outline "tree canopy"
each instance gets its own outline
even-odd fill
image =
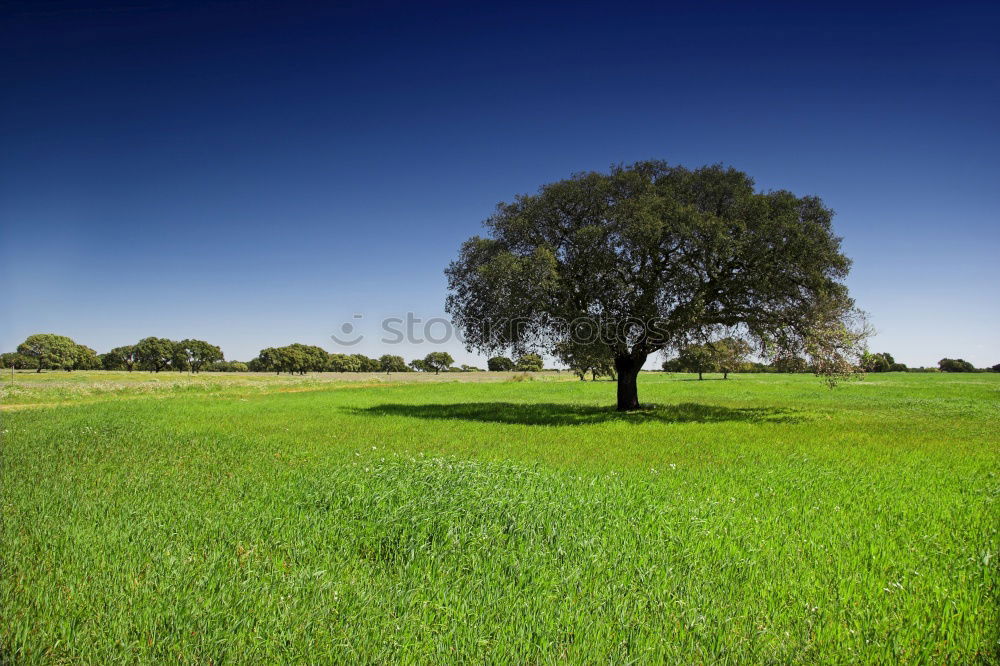
[[[48,333],[29,335],[25,341],[18,346],[17,352],[34,360],[36,371],[40,373],[43,369],[66,368],[72,368],[79,356],[78,346],[70,337]]]
[[[177,344],[177,348],[183,357],[184,362],[189,366],[192,371],[196,373],[200,371],[204,365],[224,360],[224,356],[221,348],[202,340],[190,339],[186,339]]]
[[[963,359],[958,359],[944,358],[939,361],[939,369],[943,372],[974,372],[975,368],[973,364]]]
[[[535,372],[543,370],[543,359],[537,354],[531,353],[527,353],[520,356],[516,359],[514,369],[523,372]]]
[[[135,346],[135,351],[140,368],[154,372],[159,372],[170,367],[175,358],[176,349],[174,341],[164,338],[148,337],[139,341]]]
[[[468,348],[487,352],[540,350],[555,351],[560,343],[600,342],[611,351],[618,377],[618,409],[639,409],[636,378],[649,353],[731,335],[752,343],[760,354],[798,353],[808,356],[818,372],[833,381],[854,371],[866,330],[844,283],[850,264],[832,230],[832,213],[817,196],[799,197],[785,190],[757,192],[750,176],[731,168],[712,166],[691,170],[656,160],[611,168],[610,173],[581,173],[505,203],[485,222],[488,236],[468,239],[446,271],[449,293],[445,308],[464,335]]]
[[[430,352],[423,360],[424,366],[428,371],[432,371],[436,374],[442,371],[448,371],[454,362],[453,356],[446,352]]]
[[[495,356],[487,359],[487,367],[489,371],[510,371],[514,369],[514,362],[510,358],[503,356]]]
[[[378,361],[381,371],[388,373],[395,372],[406,372],[410,370],[406,362],[402,356],[386,354],[380,357]]]

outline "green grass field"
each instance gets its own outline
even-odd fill
[[[699,382],[686,375],[641,375],[640,399],[656,406],[627,416],[613,412],[614,384],[547,375],[530,382],[480,375],[381,378],[234,376],[173,377],[115,373],[26,373],[2,390],[2,539],[0,545],[0,663],[226,662],[569,662],[996,663],[1000,617],[1000,375],[885,374],[830,390],[808,375],[744,375]]]

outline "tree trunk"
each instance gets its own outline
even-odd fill
[[[724,380],[728,379],[728,372],[726,369],[724,372]]]
[[[699,381],[703,380],[702,372],[700,369],[698,372],[699,378],[698,376]]]
[[[617,411],[631,411],[640,409],[637,392],[637,377],[646,359],[645,355],[624,355],[615,357],[615,366],[617,374]]]

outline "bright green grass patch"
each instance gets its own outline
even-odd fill
[[[638,414],[616,414],[611,382],[438,383],[317,387],[307,392],[261,393],[228,390],[3,413],[0,661],[401,662],[673,661],[690,662],[989,662],[997,656],[1000,469],[1000,375],[888,375],[828,391],[809,376],[744,375],[725,382],[655,375],[641,377],[640,399],[656,406]]]

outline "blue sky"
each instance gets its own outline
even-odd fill
[[[413,312],[424,319],[443,315],[444,268],[499,202],[577,172],[654,157],[689,166],[721,162],[747,171],[761,188],[820,195],[837,213],[835,226],[854,265],[848,286],[879,332],[871,346],[911,365],[932,365],[943,356],[962,357],[980,366],[1000,363],[1000,165],[999,10],[989,4],[768,3],[532,4],[159,2],[135,2],[5,4],[0,22],[0,66],[5,102],[0,108],[0,294],[0,350],[11,350],[31,332],[59,332],[101,351],[150,335],[203,338],[222,346],[228,358],[249,359],[262,347],[299,341],[339,351],[330,337],[346,319],[368,337],[349,352],[421,355],[440,347],[380,345],[379,318]],[[453,343],[444,346],[462,361],[484,362]]]

